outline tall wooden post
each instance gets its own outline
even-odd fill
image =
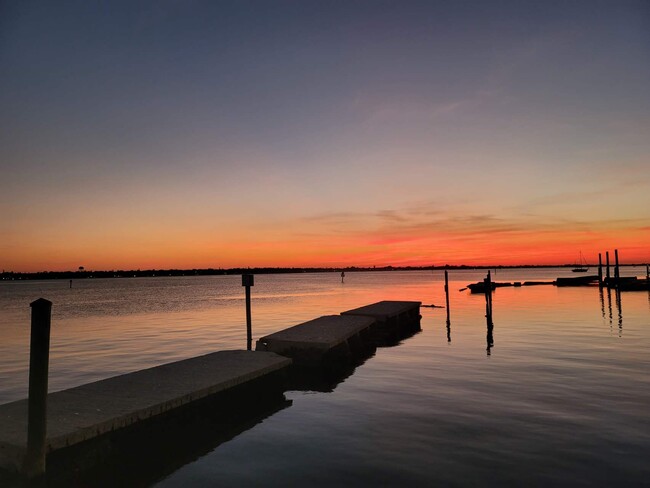
[[[484,282],[485,284],[485,294],[486,298],[487,312],[491,319],[492,313],[492,287],[491,274],[489,270],[487,276]]]
[[[611,285],[610,280],[610,268],[609,251],[606,251],[606,279],[608,288]]]
[[[51,319],[52,302],[40,298],[30,304],[31,310],[30,366],[29,373],[28,420],[27,449],[23,465],[23,473],[30,479],[44,475],[46,466],[47,397]]]
[[[598,273],[599,288],[600,286],[602,289],[603,283],[602,263],[602,255],[600,252],[598,255],[599,260]]]
[[[615,282],[616,286],[618,287],[620,275],[619,264],[618,251],[619,250],[615,249],[615,270],[614,268]]]
[[[251,294],[250,290],[251,286],[254,286],[254,275],[250,274],[242,274],[242,284],[245,288],[246,310],[247,332],[247,349],[252,351],[252,330],[251,307]]]
[[[487,342],[487,355],[491,355],[491,349],[494,345],[493,336],[492,304],[492,283],[490,271],[488,271],[487,278],[485,279],[486,291],[486,314],[487,334],[486,338]]]
[[[445,270],[445,285],[446,303],[447,321],[447,325],[451,324],[450,323],[450,310],[449,291],[448,272],[449,271]]]

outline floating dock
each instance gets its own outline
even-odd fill
[[[256,351],[221,351],[122,375],[54,393],[46,394],[46,380],[41,393],[46,402],[35,403],[43,414],[46,430],[40,429],[39,443],[28,448],[28,399],[0,405],[0,468],[29,477],[45,474],[48,459],[57,468],[71,464],[76,471],[79,458],[90,457],[89,465],[98,464],[106,457],[101,451],[107,445],[134,446],[151,438],[153,432],[183,431],[187,418],[205,419],[205,412],[222,408],[226,411],[263,403],[284,393],[290,381],[313,389],[314,383],[328,391],[374,353],[378,342],[383,345],[393,345],[420,330],[420,302],[398,301],[382,301],[336,315],[324,316],[266,336],[257,341]],[[32,339],[40,327],[46,327],[45,359],[40,362],[46,365],[51,301],[40,299],[32,303]],[[32,340],[32,359],[43,354],[34,356],[34,344]],[[323,379],[318,375],[324,372],[328,374]]]
[[[373,333],[382,340],[387,340],[389,344],[395,342],[416,332],[421,330],[420,321],[421,316],[420,311],[421,302],[411,301],[381,301],[376,303],[343,312],[341,316],[356,316],[369,317],[375,319],[375,324],[372,328]]]
[[[48,454],[110,433],[179,409],[192,403],[254,383],[262,379],[281,376],[291,363],[290,359],[268,352],[236,351],[222,351],[175,362],[91,383],[47,395],[47,431],[46,450]],[[20,471],[26,452],[27,426],[27,399],[0,405],[0,467],[10,471]],[[284,386],[280,380],[277,387],[282,391]]]
[[[587,276],[571,277],[567,277],[557,278],[555,282],[556,286],[560,287],[565,286],[583,286],[590,285],[595,283],[597,284],[599,280],[599,275],[585,275]]]
[[[320,317],[261,338],[256,342],[256,351],[268,351],[292,358],[296,366],[304,366],[317,367],[338,362],[346,362],[353,357],[361,355],[367,350],[372,326],[376,323],[373,317],[356,316],[330,315]]]

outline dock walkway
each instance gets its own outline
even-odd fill
[[[333,362],[340,359],[348,359],[364,348],[364,344],[368,342],[365,336],[370,333],[370,328],[375,322],[375,318],[359,316],[330,315],[321,317],[260,338],[256,344],[256,351],[270,351],[286,356],[291,357],[296,365],[318,366]]]
[[[401,338],[420,330],[420,310],[421,302],[415,301],[382,301],[372,304],[342,312],[341,316],[361,316],[373,318],[376,322],[373,328],[375,334],[382,335],[390,343],[397,341]]]
[[[290,366],[292,360],[272,353],[245,351],[221,351],[171,363],[91,383],[47,395],[47,453],[82,442],[170,411],[204,398],[230,390],[235,387],[272,374]],[[0,405],[0,466],[10,471],[20,471],[25,454],[27,433],[27,399]]]

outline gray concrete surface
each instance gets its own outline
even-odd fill
[[[381,301],[376,303],[343,312],[341,315],[346,316],[363,316],[372,317],[380,321],[385,321],[391,318],[397,317],[404,314],[409,315],[419,314],[419,309],[421,305],[421,302],[411,301]]]
[[[315,364],[321,361],[331,352],[339,352],[344,355],[349,355],[348,341],[368,330],[376,321],[370,317],[331,315],[320,317],[261,338],[257,342],[256,351],[270,351],[290,357],[300,364]]]
[[[67,390],[48,394],[47,417],[47,452],[78,443],[182,406],[197,400],[216,394],[287,367],[291,364],[291,360],[273,353],[246,351],[221,351],[167,364],[91,383]],[[0,405],[0,467],[12,471],[20,470],[26,447],[27,425],[27,399]]]

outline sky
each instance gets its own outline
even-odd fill
[[[7,271],[193,268],[259,266],[511,265],[573,263],[581,251],[589,262],[597,262],[598,253],[618,248],[623,263],[650,262],[650,3],[646,1],[330,1],[105,1],[51,2],[0,0],[0,268]]]

